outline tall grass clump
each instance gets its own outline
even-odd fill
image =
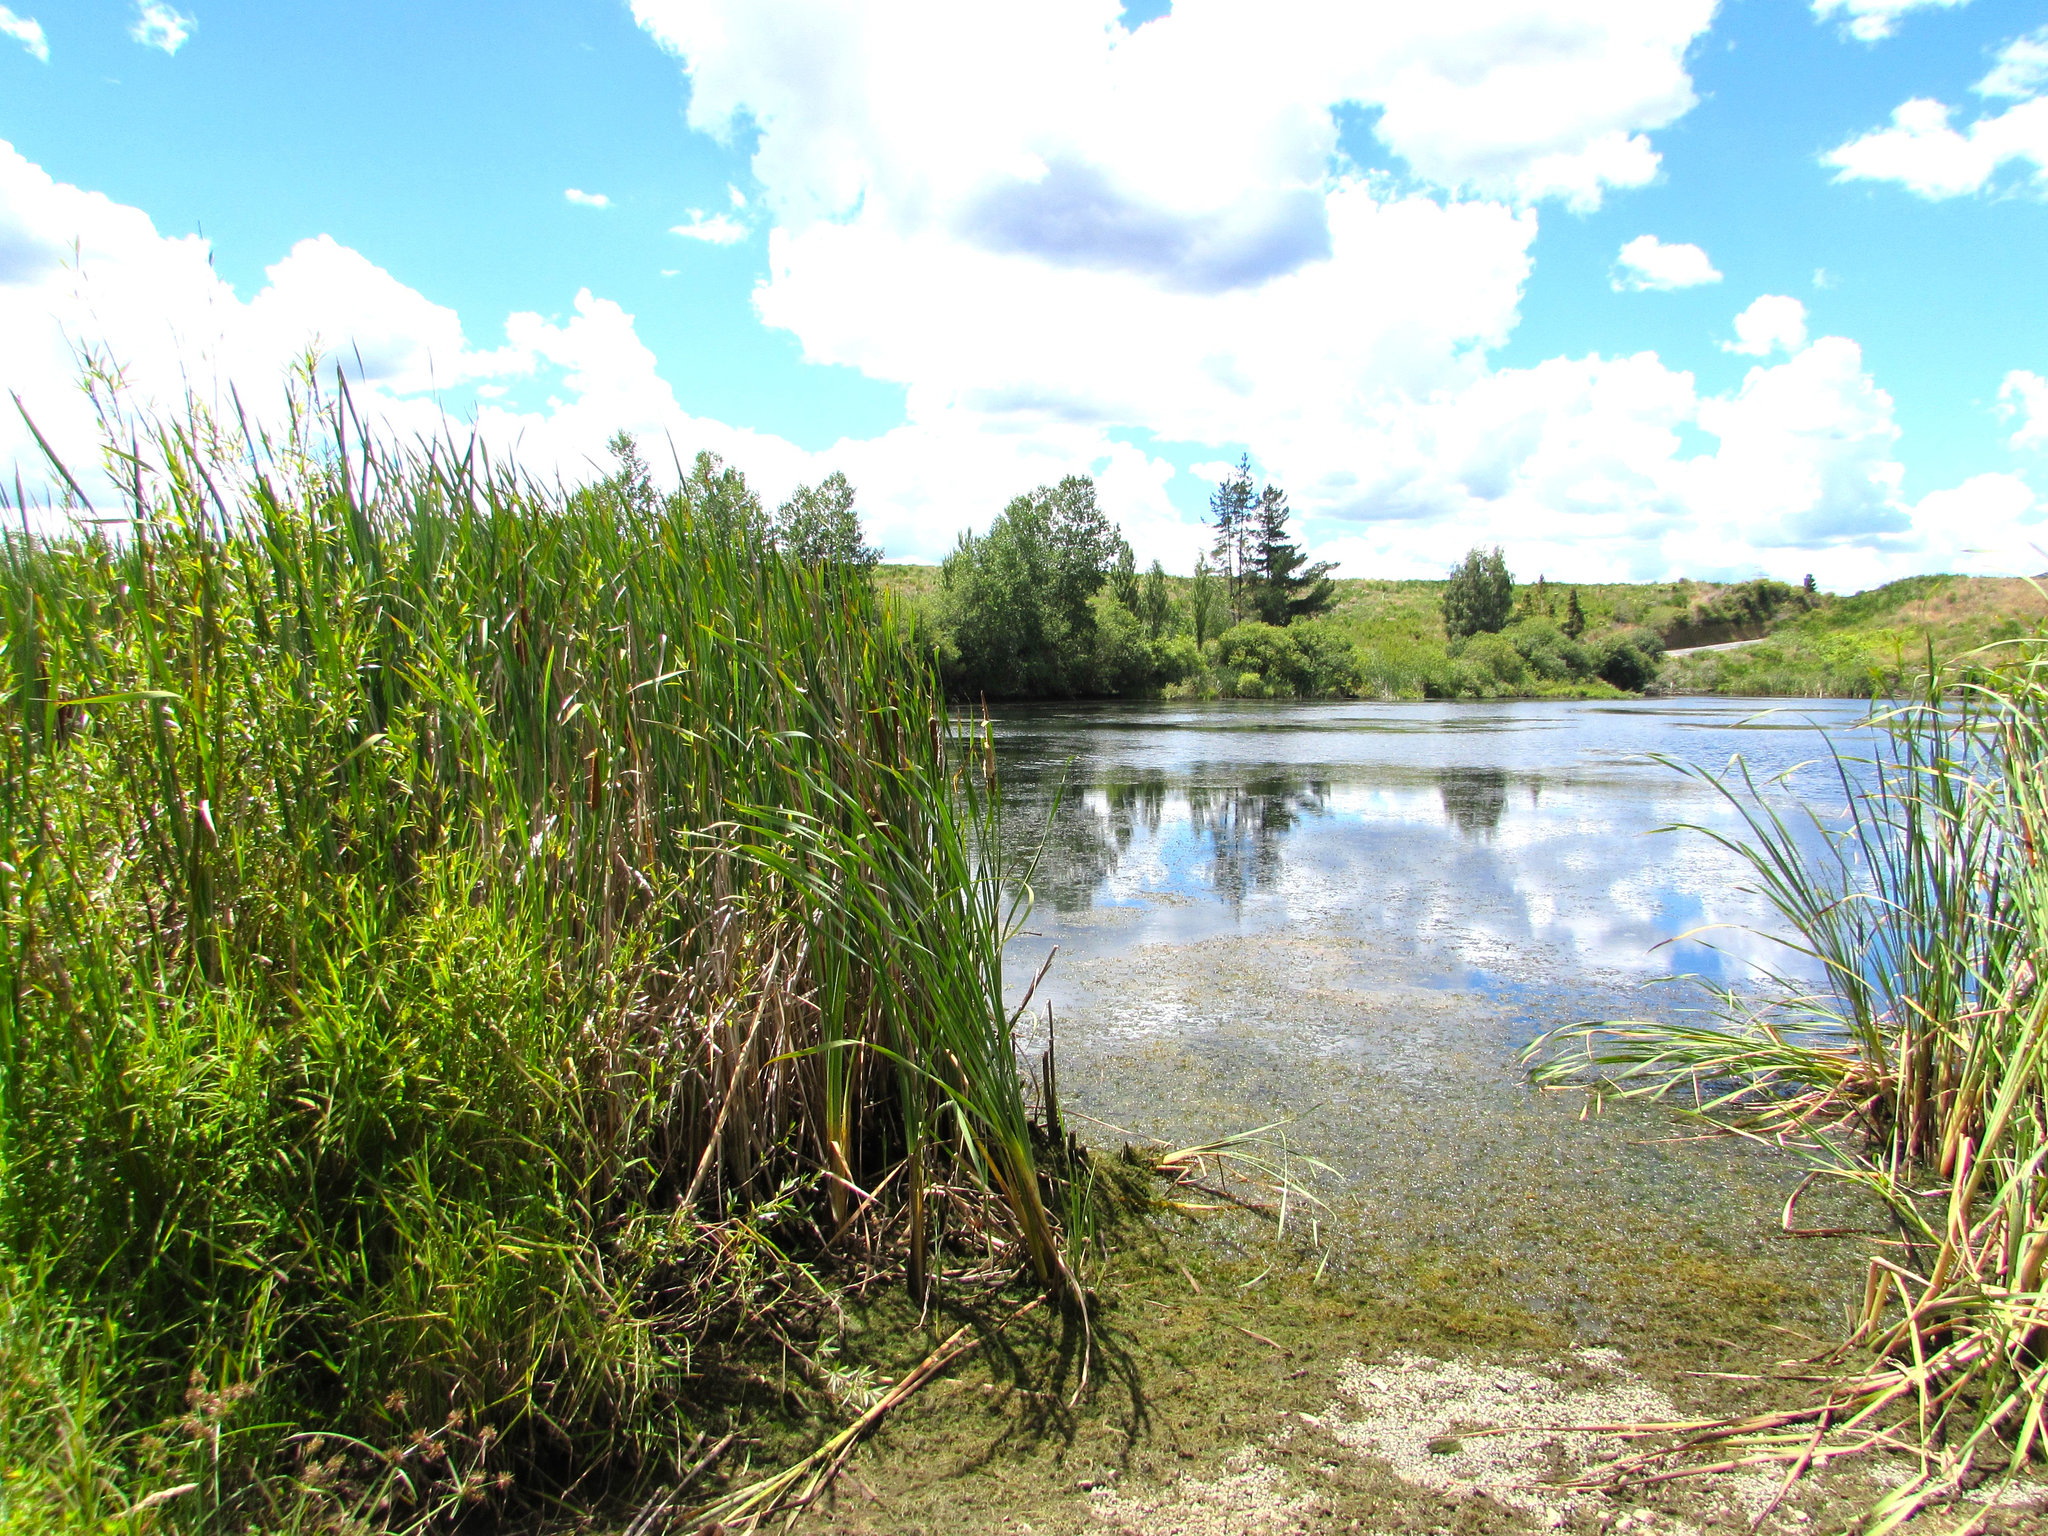
[[[1806,1409],[1717,1428],[1759,1459],[1781,1457],[1793,1470],[1878,1447],[1911,1451],[1918,1469],[1874,1511],[1874,1529],[1894,1529],[1917,1510],[2043,1455],[2048,1403],[2048,985],[2048,640],[2033,638],[1934,674],[1923,696],[1880,717],[1880,748],[1871,762],[1837,761],[1848,810],[1841,823],[1788,816],[1745,775],[1726,782],[1700,772],[1742,812],[1745,835],[1721,839],[1747,862],[1757,888],[1789,925],[1791,946],[1826,977],[1819,990],[1780,980],[1760,1002],[1725,996],[1722,1022],[1704,1026],[1645,1023],[1573,1026],[1536,1043],[1539,1080],[1594,1082],[1599,1091],[1654,1099],[1676,1095],[1722,1126],[1775,1140],[1809,1162],[1810,1176],[1867,1191],[1890,1213],[1897,1235],[1875,1252],[1832,1388]]]
[[[1056,1294],[1072,1294],[1002,998],[1003,889],[989,743],[946,720],[932,669],[855,572],[778,557],[736,476],[698,475],[664,498],[635,467],[574,493],[539,487],[470,448],[382,446],[347,411],[302,389],[284,427],[266,435],[192,416],[108,448],[127,505],[80,516],[73,532],[0,536],[0,1531],[394,1527],[588,1504],[608,1488],[678,1484],[730,1405],[718,1363],[844,1278],[903,1271],[922,1295],[948,1268],[1024,1269]]]

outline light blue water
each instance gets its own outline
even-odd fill
[[[1421,983],[1508,990],[1562,983],[1608,985],[1682,973],[1740,986],[1760,964],[1798,971],[1799,960],[1752,930],[1778,928],[1736,856],[1695,831],[1659,831],[1684,822],[1739,835],[1738,811],[1711,788],[1656,760],[1660,755],[1725,772],[1738,755],[1789,812],[1794,792],[1828,821],[1843,799],[1830,744],[1852,757],[1869,751],[1865,706],[1845,702],[1690,699],[1616,703],[1083,705],[1006,711],[996,722],[1013,863],[1042,845],[1031,936],[1014,946],[1013,972],[1055,943],[1075,957],[1227,934],[1313,929],[1367,943],[1384,973]]]

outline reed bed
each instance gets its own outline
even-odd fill
[[[1776,976],[1760,998],[1724,995],[1718,1024],[1586,1024],[1555,1032],[1532,1046],[1541,1083],[1591,1083],[1598,1094],[1673,1100],[1724,1128],[1790,1149],[1810,1165],[1783,1212],[1787,1231],[1804,1232],[1796,1204],[1814,1181],[1836,1181],[1876,1197],[1895,1228],[1875,1246],[1851,1331],[1806,1407],[1753,1420],[1686,1426],[1682,1445],[1629,1458],[1609,1474],[1651,1480],[1700,1474],[1707,1451],[1723,1465],[1783,1464],[1788,1480],[1839,1457],[1883,1450],[1911,1458],[1904,1480],[1871,1511],[1870,1529],[1891,1531],[1931,1504],[2006,1484],[2043,1455],[2048,1396],[2048,989],[2041,984],[2048,922],[2048,640],[2033,638],[1970,656],[1930,676],[1924,695],[1881,714],[1881,746],[1872,762],[1835,761],[1848,810],[1840,822],[1798,814],[1743,772],[1724,779],[1693,769],[1741,811],[1745,835],[1726,839],[1788,927],[1790,947],[1827,979],[1818,990]]]
[[[75,532],[0,534],[0,1532],[417,1528],[588,1509],[612,1492],[686,1486],[734,1423],[722,1360],[831,1311],[833,1287],[901,1274],[922,1295],[949,1274],[1027,1275],[1061,1301],[1080,1294],[1063,1247],[1057,1156],[1029,1106],[1001,990],[1008,906],[987,727],[949,723],[930,664],[860,578],[778,557],[730,471],[657,496],[636,463],[584,490],[546,488],[453,443],[392,448],[302,383],[285,426],[267,434],[200,414],[109,440],[120,508],[72,497]]]

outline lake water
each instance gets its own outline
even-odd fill
[[[1642,1111],[1581,1123],[1579,1102],[1530,1090],[1517,1053],[1537,1031],[1568,1020],[1671,1014],[1707,1001],[1679,972],[1745,987],[1759,961],[1797,971],[1796,959],[1752,930],[1773,926],[1737,855],[1678,822],[1739,834],[1736,808],[1659,757],[1724,769],[1739,755],[1758,779],[1782,780],[1827,819],[1842,801],[1831,745],[1852,756],[1869,748],[1856,704],[1708,699],[1611,703],[1115,705],[1008,710],[996,720],[1011,862],[1041,850],[1032,916],[1006,957],[1014,998],[1055,945],[1059,952],[1034,1000],[1033,1046],[1057,1037],[1064,1097],[1100,1140],[1147,1136],[1176,1143],[1292,1115],[1291,1139],[1335,1169],[1331,1227],[1363,1252],[1486,1251],[1507,1300],[1569,1317],[1588,1337],[1610,1334],[1647,1256],[1677,1241],[1687,1256],[1826,1310],[1843,1279],[1841,1251],[1773,1241],[1790,1165],[1729,1143],[1684,1141],[1685,1124]]]

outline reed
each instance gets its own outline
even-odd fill
[[[2048,992],[2041,979],[2048,930],[2048,643],[2039,637],[1970,656],[1934,674],[1924,695],[1881,716],[1881,748],[1871,762],[1836,761],[1848,811],[1840,823],[1786,811],[1767,785],[1695,771],[1741,811],[1745,835],[1726,839],[1788,927],[1787,943],[1827,979],[1819,989],[1772,977],[1761,998],[1724,995],[1717,1025],[1585,1024],[1552,1033],[1532,1047],[1539,1082],[1591,1082],[1599,1093],[1675,1100],[1727,1129],[1769,1139],[1808,1160],[1810,1181],[1835,1180],[1877,1197],[1897,1231],[1871,1258],[1865,1291],[1826,1398],[1797,1413],[1715,1427],[1696,1444],[1733,1442],[1746,1454],[1784,1459],[1795,1474],[1840,1454],[1908,1448],[1918,1471],[1872,1512],[1878,1531],[2041,1455],[2048,1406],[2048,1038]],[[1784,1225],[1797,1231],[1795,1190]]]
[[[1056,1295],[1074,1294],[1001,990],[1007,907],[987,725],[950,723],[929,664],[861,579],[780,559],[706,476],[664,499],[632,469],[577,492],[538,486],[469,445],[391,447],[303,381],[274,433],[193,415],[109,441],[125,506],[79,512],[75,533],[0,535],[0,1455],[0,1530],[396,1528],[679,1481],[720,1414],[712,1367],[722,1342],[781,1326],[831,1279],[905,1269],[921,1294],[947,1269],[1026,1264]]]

